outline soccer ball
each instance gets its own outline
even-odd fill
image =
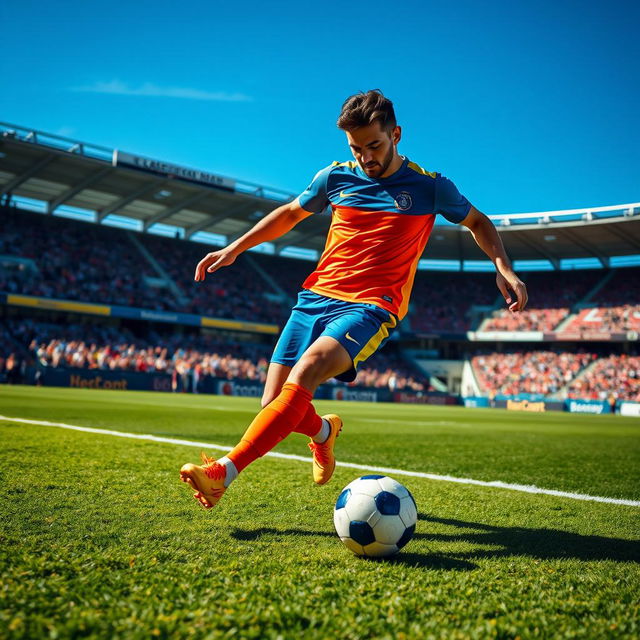
[[[417,508],[412,495],[404,486],[390,477],[379,475],[365,475],[355,480],[345,487],[337,499],[334,511],[334,524],[339,537],[346,547],[358,556],[380,557],[392,555],[406,545],[413,536],[417,519]]]

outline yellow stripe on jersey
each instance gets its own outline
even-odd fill
[[[397,325],[397,320],[395,316],[389,314],[389,321],[383,323],[378,331],[367,343],[363,348],[355,357],[353,362],[354,368],[357,368],[358,363],[364,361],[372,355],[378,348],[382,341],[389,336],[389,329],[393,329]]]
[[[427,171],[415,163],[410,161],[411,162],[408,162],[407,166],[418,173],[423,175],[427,175],[434,179],[437,177],[437,172],[431,172]]]
[[[334,161],[331,166],[346,166],[351,169],[355,169],[356,167],[356,162],[354,161],[346,161],[344,162]]]

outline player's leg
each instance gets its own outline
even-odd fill
[[[202,456],[202,465],[188,464],[183,465],[180,474],[181,480],[191,486],[195,490],[194,497],[207,509],[215,505],[223,495],[226,489],[239,473],[237,468],[229,457],[225,456],[217,460],[207,457],[203,452]],[[272,362],[269,366],[261,403],[262,409],[278,397],[292,367]]]
[[[296,428],[312,408],[311,400],[314,392],[319,384],[345,370],[351,362],[348,354],[335,340],[322,336],[310,346],[291,370],[279,393],[256,417],[245,433],[241,441],[227,456],[232,460],[239,472],[249,464],[275,447],[279,442]]]
[[[231,482],[246,466],[272,449],[285,437],[300,425],[306,416],[316,414],[310,401],[318,385],[332,377],[355,376],[355,367],[375,351],[389,335],[389,330],[395,326],[395,319],[387,313],[370,305],[356,305],[326,298],[309,292],[302,292],[275,350],[271,361],[288,367],[293,365],[277,396],[263,408],[248,428],[239,444],[226,456],[217,462],[206,458],[204,466],[184,465],[181,471],[181,478],[196,490],[195,497],[207,508],[214,506]],[[332,415],[330,437],[324,445],[314,449],[314,478],[320,485],[330,478],[334,468],[333,443],[341,426],[341,420]],[[275,392],[284,369],[274,369],[271,390]]]
[[[318,415],[314,406],[310,403],[307,413],[293,431],[307,436],[318,443],[325,442],[331,434],[331,425],[329,420]],[[278,396],[292,368],[293,367],[280,364],[275,362],[270,362],[261,403],[262,409],[266,406]]]
[[[349,382],[355,379],[357,366],[381,347],[396,324],[396,318],[381,309],[371,305],[353,304],[335,301],[330,312],[331,319],[326,325],[321,336],[314,344],[310,351],[320,346],[322,350],[330,348],[342,352],[345,357],[341,360],[340,371],[331,376]],[[334,450],[335,440],[342,428],[342,420],[335,414],[323,416],[323,421],[329,425],[327,436],[322,438],[315,437],[309,445],[313,453],[313,479],[318,484],[323,484],[329,481],[335,469],[335,459]],[[320,369],[304,358],[292,370],[289,379],[304,385],[317,385],[318,380],[314,377]],[[322,355],[321,351],[314,356]]]
[[[285,383],[277,397],[260,411],[246,430],[239,443],[225,456],[217,461],[203,456],[203,465],[186,464],[181,468],[180,479],[191,486],[195,491],[194,496],[206,509],[215,506],[231,483],[245,467],[271,450],[301,421],[308,409],[312,396],[311,392],[293,383]]]
[[[352,364],[351,356],[339,342],[330,336],[320,336],[309,348],[293,368],[288,380],[307,388],[316,389],[319,385],[351,368]],[[311,439],[309,446],[313,455],[312,470],[314,483],[321,485],[327,483],[332,477],[336,465],[334,451],[335,441],[342,429],[343,421],[337,414],[329,414],[319,417],[310,403],[310,411],[302,422],[293,430],[308,435]]]
[[[275,362],[271,362],[269,365],[263,393],[261,400],[261,407],[263,408],[276,398],[279,394],[290,373],[292,366],[289,366]]]
[[[217,461],[203,457],[203,465],[188,464],[183,466],[180,473],[181,480],[189,484],[195,491],[194,497],[206,508],[210,508],[216,504],[228,486],[247,465],[270,450],[296,427],[310,411],[311,392],[294,384],[287,384],[286,378],[292,367],[321,330],[317,325],[316,319],[321,316],[322,306],[309,292],[302,292],[275,348],[268,374],[267,388],[265,394],[263,408],[253,421],[236,447],[226,456]]]
[[[271,450],[298,425],[310,409],[313,393],[319,384],[345,370],[351,363],[348,353],[332,338],[323,337],[317,340],[305,353],[291,371],[279,394],[258,413],[237,445],[221,460],[203,459],[204,465],[185,464],[181,470],[181,479],[195,489],[194,497],[206,508],[211,508],[219,501],[227,487],[244,468]]]

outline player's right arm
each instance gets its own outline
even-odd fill
[[[309,216],[324,210],[328,203],[327,194],[327,181],[332,165],[317,173],[311,183],[303,193],[291,202],[277,208],[258,222],[255,226],[242,236],[224,248],[207,254],[197,265],[194,280],[203,282],[207,273],[213,273],[222,267],[231,265],[242,252],[262,243],[274,240],[284,235],[302,220]]]
[[[242,236],[222,249],[207,254],[198,264],[195,271],[195,281],[204,281],[206,273],[213,273],[222,267],[231,265],[240,254],[248,249],[265,242],[275,240],[288,232],[302,220],[313,213],[301,208],[298,197],[291,202],[277,208],[262,219],[252,228]]]

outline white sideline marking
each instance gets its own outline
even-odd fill
[[[612,504],[640,507],[640,501],[611,498],[541,488],[531,485],[510,484],[500,481],[484,481],[467,478],[459,478],[453,476],[403,470],[394,468],[365,465],[338,461],[337,466],[394,475],[400,475],[463,484],[499,488],[528,493],[549,495],[578,500],[591,501]],[[45,421],[9,417],[0,415],[0,421],[5,421],[60,428],[77,431],[147,441],[215,449],[223,451],[230,451],[232,447],[203,442],[162,437],[148,434],[138,434]],[[283,459],[301,461],[307,463],[311,462],[311,458],[290,454],[270,452],[267,456]]]

